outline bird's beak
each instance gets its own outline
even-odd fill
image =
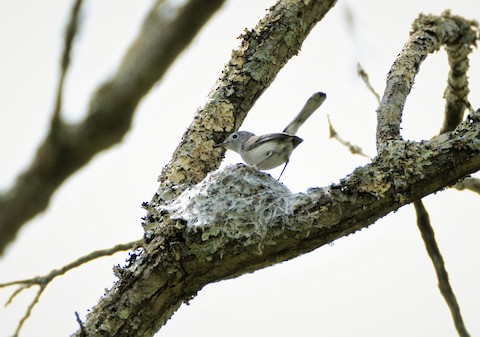
[[[224,142],[220,143],[218,143],[213,146],[214,148],[223,147],[227,144]]]

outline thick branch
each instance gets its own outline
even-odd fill
[[[123,269],[118,282],[91,312],[84,326],[90,336],[149,336],[156,332],[182,303],[189,300],[206,284],[241,275],[298,256],[372,224],[377,220],[400,207],[453,184],[459,179],[480,169],[480,115],[475,114],[454,131],[420,143],[398,141],[393,144],[370,164],[356,170],[344,180],[327,188],[313,188],[304,193],[293,194],[271,177],[244,165],[230,166],[226,170],[211,174],[201,183],[186,191],[171,204],[152,209],[152,217],[156,217],[158,224],[153,242],[145,246],[144,253],[137,262]]]
[[[142,98],[163,75],[182,50],[189,44],[200,28],[221,5],[224,0],[191,0],[175,5],[169,1],[157,1],[151,10],[137,38],[133,43],[123,60],[116,74],[108,81],[100,87],[93,97],[85,121],[75,125],[66,125],[57,118],[57,122],[52,124],[52,130],[40,146],[32,163],[18,178],[14,186],[0,198],[0,255],[4,250],[7,244],[13,240],[21,225],[47,208],[51,197],[58,187],[71,175],[91,160],[94,155],[120,141],[129,129],[135,108]]]
[[[428,54],[438,50],[443,45],[457,47],[460,40],[469,45],[474,45],[477,37],[476,30],[476,23],[445,13],[441,16],[428,16],[422,15],[414,22],[411,35],[391,68],[387,77],[386,88],[380,104],[377,110],[377,150],[381,151],[388,146],[388,141],[401,139],[400,130],[403,108],[407,97],[414,83],[414,78],[418,72],[421,64]],[[459,84],[463,90],[464,81]],[[449,51],[449,56],[454,55]],[[446,97],[451,99],[451,95]]]
[[[208,97],[205,106],[196,113],[193,122],[183,136],[169,163],[163,170],[159,178],[160,187],[153,201],[159,203],[173,198],[190,185],[198,183],[210,172],[219,166],[224,152],[223,148],[213,149],[213,145],[238,128],[257,99],[272,82],[278,73],[291,57],[298,53],[306,37],[314,26],[335,4],[336,0],[314,1],[292,0],[294,1],[278,1],[253,30],[243,33],[241,46],[232,53],[232,58],[226,65],[220,77]]]

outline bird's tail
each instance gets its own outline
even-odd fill
[[[318,109],[326,99],[326,94],[322,92],[317,92],[312,95],[307,101],[301,110],[297,115],[287,126],[283,131],[284,132],[291,135],[295,135],[300,127],[311,115],[314,111]]]

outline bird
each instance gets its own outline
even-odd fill
[[[253,132],[246,131],[238,131],[231,134],[222,142],[214,145],[216,147],[222,147],[229,150],[232,150],[240,154],[245,163],[259,170],[269,170],[279,166],[285,164],[278,179],[279,181],[283,174],[293,151],[299,144],[303,142],[303,139],[295,135],[300,127],[311,115],[315,111],[322,105],[326,98],[326,94],[322,92],[316,92],[307,101],[301,110],[289,124],[285,128],[282,133],[274,133],[256,136]]]

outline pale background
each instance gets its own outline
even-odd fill
[[[413,207],[407,206],[364,230],[292,261],[235,279],[206,286],[189,305],[183,305],[157,336],[371,336],[456,336],[448,309],[439,293],[434,272],[416,227]],[[163,79],[141,103],[132,128],[123,143],[97,156],[89,165],[66,182],[54,196],[49,209],[26,226],[0,262],[0,282],[44,274],[89,252],[142,237],[140,219],[144,214],[140,203],[150,200],[157,187],[156,177],[167,162],[196,110],[202,103],[239,41],[235,38],[256,24],[273,1],[228,1],[209,23]],[[383,92],[386,73],[407,39],[411,23],[420,12],[439,14],[449,7],[454,13],[473,19],[480,19],[480,3],[473,1],[341,1],[311,33],[298,56],[293,58],[253,108],[242,128],[258,133],[281,131],[313,91],[326,91],[328,100],[298,133],[304,140],[294,154],[282,180],[293,192],[302,191],[309,187],[324,186],[337,181],[368,160],[352,155],[335,141],[328,139],[327,112],[342,137],[361,146],[372,156],[375,152],[376,101],[356,75],[356,61],[361,62],[378,91]],[[0,189],[8,187],[20,170],[28,165],[38,144],[45,134],[53,104],[65,25],[72,1],[18,1],[0,2]],[[66,84],[65,113],[72,122],[83,117],[92,90],[112,73],[136,32],[151,1],[102,0],[85,2],[81,32],[74,49],[73,65]],[[472,336],[480,336],[480,266],[478,198],[474,193],[445,190],[425,200],[467,326]],[[89,264],[55,280],[45,292],[23,330],[22,336],[66,336],[78,329],[73,311],[84,314],[113,283],[112,265],[125,261],[127,254],[122,253]],[[446,54],[441,51],[425,60],[406,106],[402,132],[406,138],[414,140],[428,139],[439,131],[443,115],[443,93],[447,77]],[[33,294],[30,290],[19,296],[9,307],[0,309],[0,336],[10,336]],[[470,100],[474,108],[480,105],[477,97],[480,79],[479,51],[475,51],[472,57]],[[0,303],[4,303],[14,290],[0,288]],[[224,163],[237,163],[240,157],[229,152]],[[348,26],[346,18],[350,11],[353,16],[353,27]]]

